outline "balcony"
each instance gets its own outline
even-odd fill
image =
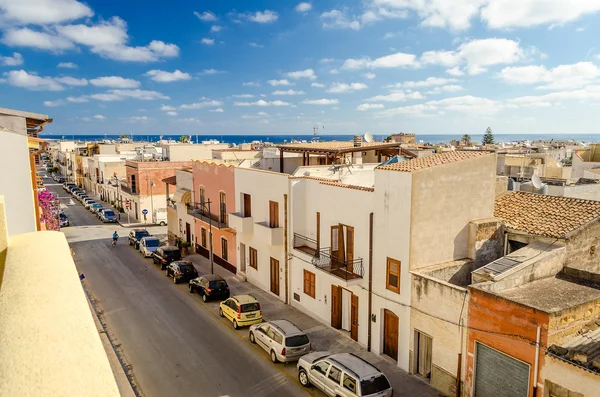
[[[268,222],[262,222],[254,224],[258,227],[256,227],[255,233],[257,234],[257,238],[263,241],[267,242],[268,245],[275,246],[283,245],[283,228],[271,228]]]
[[[254,218],[250,217],[246,217],[240,213],[229,213],[229,223],[230,227],[234,228],[239,233],[252,233],[254,229]]]
[[[218,214],[209,213],[207,212],[204,204],[204,206],[200,203],[190,203],[186,205],[188,214],[208,224],[210,223],[214,227],[221,229],[228,229],[229,227],[226,219],[225,222],[221,222]]]
[[[302,252],[310,256],[314,256],[319,248],[316,240],[310,238],[299,234],[294,232],[293,239],[293,248]]]

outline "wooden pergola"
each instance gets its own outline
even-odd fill
[[[334,141],[330,142],[316,142],[304,143],[281,145],[277,146],[280,151],[280,172],[283,172],[284,166],[284,152],[295,153],[302,153],[302,166],[310,165],[310,155],[316,155],[325,158],[324,165],[332,164],[337,160],[345,157],[346,154],[350,153],[370,151],[376,151],[378,162],[382,162],[382,156],[392,157],[399,154],[403,151],[398,143],[366,142],[362,142],[361,146],[355,146],[352,141],[344,142]],[[413,157],[411,153],[407,156]]]

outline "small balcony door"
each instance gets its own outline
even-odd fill
[[[243,217],[251,217],[251,195],[247,194],[243,194]]]
[[[278,202],[270,201],[269,202],[269,227],[272,228],[279,228],[279,209]]]
[[[279,261],[271,257],[270,260],[270,291],[278,296],[279,296],[280,292],[279,283]]]
[[[348,269],[349,273],[353,271],[352,263],[354,259],[354,228],[350,226],[340,224],[331,227],[331,242],[332,270],[342,267],[347,263]]]

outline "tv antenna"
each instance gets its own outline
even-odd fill
[[[318,141],[318,138],[319,130],[323,130],[324,128],[324,126],[314,126],[313,129],[313,141]]]

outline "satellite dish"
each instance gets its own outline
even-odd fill
[[[557,167],[561,168],[563,167],[563,163],[560,161],[558,161],[556,165],[557,165]]]
[[[536,189],[538,189],[542,188],[543,184],[539,176],[535,175],[533,175],[531,179],[531,181],[533,185]]]
[[[372,142],[374,141],[373,134],[371,132],[367,132],[364,134],[364,138],[366,142]]]

